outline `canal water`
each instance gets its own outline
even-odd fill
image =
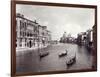
[[[54,44],[44,49],[32,50],[26,52],[26,51],[24,52],[23,50],[23,54],[21,51],[21,55],[19,51],[18,53],[19,53],[16,57],[16,71],[17,73],[34,72],[34,73],[37,72],[41,72],[56,71],[64,71],[71,70],[84,69],[91,68],[92,64],[92,56],[90,52],[88,51],[87,50],[84,46],[79,46],[76,44],[71,44],[57,43],[59,44]],[[68,68],[66,64],[66,62],[69,58],[71,56],[75,55],[76,53],[76,63],[75,63],[71,66]],[[39,51],[49,52],[49,55],[46,56],[40,59],[39,56]],[[62,56],[64,57],[59,57],[59,53],[64,52],[66,50],[68,51],[68,55]]]

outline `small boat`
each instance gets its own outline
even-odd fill
[[[71,58],[69,58],[69,59],[66,63],[68,67],[72,65],[76,62],[76,54],[75,52],[75,56]]]
[[[40,55],[40,58],[44,57],[50,54],[48,53],[50,52],[40,52],[39,57]]]
[[[76,58],[75,57],[71,59],[67,62],[67,65],[69,66],[75,63],[76,62]]]
[[[63,57],[63,56],[67,55],[67,50],[65,51],[60,53],[59,56],[59,57]]]

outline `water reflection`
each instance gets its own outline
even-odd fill
[[[19,55],[17,55],[16,59],[17,61],[16,66],[17,64],[16,68],[17,67],[16,69],[17,73],[22,72],[41,72],[54,71],[69,70],[76,69],[91,68],[92,64],[92,59],[91,52],[90,54],[84,46],[79,46],[75,44],[68,44],[58,43],[60,44],[56,44],[49,47],[45,49],[39,50],[40,51],[45,51],[43,52],[48,51],[49,53],[50,54],[40,59],[38,51],[36,49],[35,51],[33,50],[25,52],[23,51],[22,55],[17,56]],[[75,52],[76,54],[76,63],[75,63],[69,68],[67,68],[66,63],[67,58],[68,60],[68,56],[72,56]],[[59,53],[60,53],[66,50],[67,48],[68,52],[68,55],[67,55],[63,57],[59,58]]]

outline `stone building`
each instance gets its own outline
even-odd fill
[[[77,39],[77,44],[79,45],[83,45],[88,48],[89,48],[89,44],[93,42],[93,29],[89,29],[85,32],[82,32],[78,34]]]
[[[47,39],[52,36],[48,34],[49,32],[47,34],[47,27],[45,26],[38,25],[40,24],[35,21],[37,20],[33,21],[28,19],[24,17],[25,16],[18,13],[16,15],[16,48],[25,48],[29,47],[27,48],[36,47],[43,46],[43,39],[44,41],[44,42],[49,43],[47,42],[51,40],[52,39],[46,40]],[[45,35],[46,34],[48,35]]]
[[[93,46],[92,50],[93,60],[93,64],[92,62],[93,66],[92,64],[93,69],[97,69],[97,27],[96,22],[95,25],[91,28],[93,28]]]

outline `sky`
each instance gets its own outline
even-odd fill
[[[95,14],[94,16],[95,11],[94,9],[84,8],[80,8],[64,7],[50,6],[34,5],[17,4],[16,4],[16,13],[19,13],[24,15],[24,17],[29,19],[33,21],[36,20],[40,25],[47,26],[47,28],[50,32],[51,31],[52,40],[57,40],[61,39],[59,38],[62,37],[62,36],[65,31],[67,35],[68,34],[70,33],[73,37],[77,37],[77,35],[78,33],[87,31],[87,30],[92,28],[94,24],[94,22]]]

